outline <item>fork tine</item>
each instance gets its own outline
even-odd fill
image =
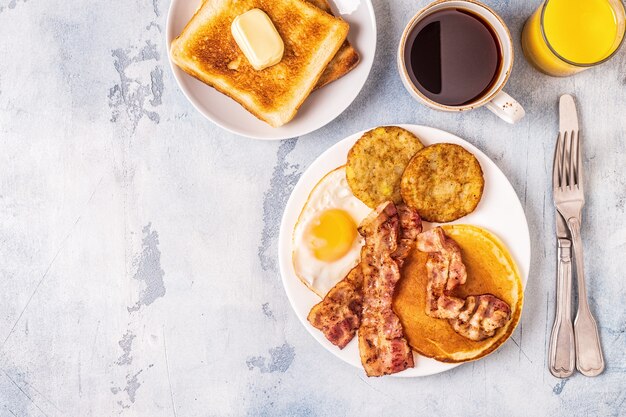
[[[576,135],[576,147],[577,151],[576,160],[576,184],[581,191],[583,188],[583,180],[584,182],[583,173],[582,148],[581,147],[580,134],[577,130]]]
[[[560,186],[563,190],[567,186],[568,172],[568,166],[567,162],[568,158],[567,151],[567,147],[569,136],[569,132],[565,131],[563,134],[563,139],[561,143],[560,150]]]
[[[569,160],[570,167],[570,186],[573,187],[578,184],[578,145],[576,132],[571,132],[571,140]]]
[[[561,186],[561,177],[560,173],[561,167],[561,151],[562,135],[563,134],[559,133],[555,147],[554,153],[553,164],[553,177],[552,182],[553,188],[553,192]]]
[[[574,184],[574,165],[572,162],[572,157],[573,151],[572,147],[574,142],[572,139],[572,132],[568,130],[567,135],[567,141],[565,144],[565,154],[563,158],[563,162],[565,165],[565,171],[567,186],[571,188]]]

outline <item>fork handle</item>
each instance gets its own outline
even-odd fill
[[[577,217],[570,217],[567,222],[572,235],[572,239],[576,264],[576,269],[578,293],[578,308],[574,324],[577,369],[584,375],[589,376],[596,376],[603,372],[605,366],[602,351],[597,325],[595,320],[589,308],[588,304],[584,271],[583,252],[583,248],[580,230],[580,222]]]
[[[557,272],[556,307],[555,318],[550,339],[549,369],[552,375],[559,378],[565,378],[571,376],[575,368],[575,356],[574,333],[572,325],[571,306],[571,285],[572,271],[571,242],[567,239],[557,239]]]

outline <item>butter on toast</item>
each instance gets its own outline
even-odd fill
[[[323,72],[314,89],[318,89],[340,78],[352,70],[360,62],[360,56],[356,50],[347,39],[346,39],[336,54]],[[327,13],[335,16],[327,0],[306,0]],[[202,0],[203,3],[209,0]]]
[[[305,0],[207,0],[199,9],[181,33],[171,44],[170,55],[174,63],[186,72],[234,99],[254,115],[274,127],[282,126],[294,117],[298,109],[315,86],[326,67],[342,45],[348,33],[349,25],[341,19],[324,12]],[[269,16],[284,42],[284,52],[282,60],[274,66],[258,71],[253,68],[241,51],[231,34],[231,23],[236,17],[253,8],[259,8]]]
[[[326,68],[315,87],[317,89],[343,76],[353,69],[359,62],[360,58],[358,53],[348,40],[346,40]],[[334,15],[327,0],[308,0],[308,1],[327,13]]]

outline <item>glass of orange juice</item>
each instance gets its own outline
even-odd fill
[[[566,76],[574,74],[605,61],[615,54],[624,39],[626,15],[622,0],[545,0],[542,4],[526,22],[522,34],[522,47],[527,60],[541,71],[551,76]]]

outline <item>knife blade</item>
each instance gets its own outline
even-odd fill
[[[573,98],[571,95],[565,94],[560,97],[559,104],[559,112],[560,116],[559,121],[559,130],[562,136],[564,132],[570,131],[574,131],[578,132],[579,128],[578,118],[577,113],[576,106]]]

